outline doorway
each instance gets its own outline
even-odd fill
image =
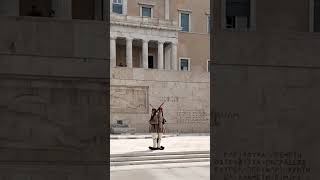
[[[154,65],[154,57],[151,55],[149,55],[148,58],[148,68],[150,69],[154,69],[155,68]]]

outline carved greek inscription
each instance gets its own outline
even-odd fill
[[[160,101],[163,102],[175,102],[173,103],[178,102],[179,102],[179,97],[175,96],[162,96],[161,98],[160,96]]]
[[[216,119],[239,119],[240,117],[239,113],[235,112],[215,112],[214,115]]]
[[[238,119],[240,118],[240,114],[236,112],[214,112],[214,124],[218,126],[221,124],[222,120]]]
[[[205,122],[209,121],[209,113],[206,112],[202,110],[198,110],[196,111],[178,111],[177,114],[178,123],[190,123],[201,122]]]
[[[223,158],[213,160],[213,171],[218,175],[222,175],[224,179],[233,180],[299,180],[307,180],[310,178],[310,174],[311,170],[306,161],[300,152],[272,152],[268,153],[264,152],[225,152]]]

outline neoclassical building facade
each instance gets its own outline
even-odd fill
[[[169,133],[208,133],[210,120],[209,111],[209,69],[210,62],[209,43],[210,23],[209,0],[111,0],[110,5],[110,51],[111,73],[111,87],[110,91],[111,97],[111,128],[113,133],[128,132],[144,133],[148,131],[148,121],[152,107],[158,107],[162,102],[167,120],[167,129]]]
[[[177,22],[160,20],[130,16],[124,16],[112,14],[111,19],[110,55],[112,67],[118,66],[121,64],[129,68],[146,68],[144,69],[153,68],[160,69],[177,70],[177,53],[178,33]]]
[[[204,71],[208,71],[209,49],[209,36],[210,28],[209,24],[210,16],[209,8],[210,4],[208,0],[195,1],[195,0],[184,1],[162,0],[158,1],[154,0],[110,0],[111,23],[110,41],[111,49],[110,54],[112,67],[125,66],[130,68],[161,69],[169,70]]]
[[[44,50],[58,60],[74,57],[81,61],[88,63],[87,72],[94,72],[90,65],[95,61],[79,55],[91,55],[88,57],[94,57],[101,53],[109,52],[110,62],[110,73],[110,122],[112,133],[130,132],[143,133],[148,132],[148,123],[151,107],[158,107],[162,102],[167,122],[167,130],[172,133],[181,132],[209,132],[210,119],[209,112],[209,67],[210,13],[209,9],[210,5],[210,0],[72,0],[33,0],[30,4],[30,0],[0,0],[0,16],[13,16],[13,20],[20,20],[14,16],[19,16],[27,21],[48,22],[44,27],[49,34],[54,29],[49,25],[58,22],[62,24],[55,29],[56,38],[43,35],[43,39],[53,46],[50,51]],[[110,23],[110,32],[96,31],[92,28],[97,24],[106,26]],[[19,52],[21,41],[7,43],[10,50]],[[30,48],[42,48],[38,41],[32,39],[25,42],[31,43]],[[34,37],[26,32],[20,37]],[[75,31],[74,35],[66,36],[71,29]],[[102,48],[108,44],[110,45],[110,49]],[[34,33],[36,32],[38,25],[34,25]],[[110,16],[110,21],[106,23],[107,16]],[[94,35],[95,40],[87,38]]]

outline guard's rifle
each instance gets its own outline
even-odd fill
[[[153,109],[157,109],[155,107],[150,104],[149,104]]]
[[[153,106],[150,104],[149,104],[154,110],[155,108],[157,113],[165,102],[163,102],[157,109]]]
[[[165,102],[163,102],[158,108],[157,110],[156,108],[156,112],[152,115],[150,120],[153,119],[153,118],[160,109]],[[149,105],[151,106],[155,109],[151,104]]]
[[[160,110],[162,106],[165,102],[163,102],[159,107],[156,112]]]
[[[159,107],[156,112],[160,110],[162,106],[165,102],[165,100]],[[163,117],[163,122],[161,123],[165,124],[166,120],[166,119],[165,120]],[[163,111],[161,111],[162,115],[162,118],[163,116]]]

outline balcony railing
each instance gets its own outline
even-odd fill
[[[179,30],[178,25],[179,24],[175,21],[169,20],[163,20],[158,18],[154,18],[135,16],[131,16],[115,14],[111,14],[110,18],[111,22],[111,24],[119,24],[137,26],[144,27],[165,29],[172,30]]]

